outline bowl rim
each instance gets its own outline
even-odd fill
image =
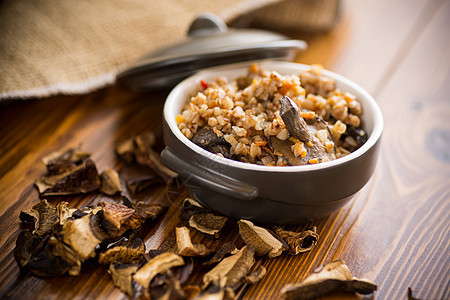
[[[350,87],[362,96],[370,107],[374,118],[373,130],[368,139],[360,148],[343,157],[327,162],[315,164],[295,166],[267,166],[237,161],[221,157],[206,150],[195,144],[181,133],[176,122],[175,118],[168,118],[173,114],[174,106],[177,102],[178,97],[183,97],[186,102],[191,95],[186,95],[186,91],[192,86],[192,82],[211,75],[220,76],[220,71],[242,71],[242,69],[247,69],[254,63],[259,64],[261,68],[278,71],[274,68],[288,68],[297,69],[297,72],[311,69],[311,65],[289,62],[269,60],[258,60],[255,61],[231,64],[205,69],[194,74],[185,79],[176,85],[168,95],[164,105],[163,113],[164,119],[171,133],[186,146],[199,155],[206,157],[218,163],[231,167],[253,171],[260,171],[280,173],[316,171],[344,165],[364,155],[370,149],[376,145],[382,134],[384,123],[381,110],[375,100],[370,93],[353,81],[343,76],[328,70],[323,70],[322,74],[332,78],[341,83]]]

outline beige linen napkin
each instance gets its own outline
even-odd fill
[[[12,0],[0,2],[0,100],[10,98],[22,99],[36,97],[45,97],[57,94],[77,94],[86,93],[113,83],[117,74],[146,53],[159,47],[183,38],[190,24],[197,15],[204,12],[213,12],[227,22],[233,20],[237,24],[251,23],[274,30],[316,29],[325,28],[330,25],[335,18],[338,5],[337,1],[323,0],[223,0],[217,1],[201,0],[59,0]]]

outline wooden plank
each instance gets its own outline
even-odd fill
[[[281,287],[288,282],[298,282],[320,264],[339,258],[345,259],[354,275],[366,277],[378,283],[380,288],[376,298],[385,299],[403,298],[409,285],[413,288],[415,296],[426,298],[448,298],[449,259],[448,255],[449,225],[448,218],[450,177],[446,139],[449,129],[447,120],[449,113],[448,102],[449,38],[447,33],[450,5],[441,1],[374,1],[370,2],[351,1],[345,7],[348,11],[339,25],[330,34],[310,40],[310,50],[298,59],[302,62],[322,62],[326,67],[350,77],[375,94],[385,114],[386,124],[381,160],[374,178],[357,196],[354,201],[328,218],[289,228],[296,230],[317,226],[321,237],[318,246],[310,252],[294,257],[284,255],[276,259],[259,258],[256,263],[268,267],[267,277],[256,285],[244,287],[238,294],[245,299],[278,298]],[[161,121],[161,112],[165,93],[137,94],[123,91],[117,87],[111,87],[85,96],[73,97],[62,96],[3,107],[0,112],[0,233],[0,297],[44,299],[93,298],[128,299],[125,295],[113,286],[105,268],[87,264],[79,277],[64,276],[60,278],[43,279],[20,272],[13,257],[13,251],[20,226],[18,219],[19,211],[29,208],[39,200],[33,183],[45,171],[39,160],[51,151],[63,149],[83,143],[83,148],[93,153],[93,158],[101,171],[107,166],[121,167],[112,151],[114,143],[134,133],[157,128]],[[172,198],[174,205],[164,217],[147,225],[145,235],[147,249],[174,246],[173,230],[180,222],[177,216],[179,202],[185,193]],[[71,205],[77,207],[101,201],[103,196],[89,195],[70,197]],[[167,201],[167,191],[160,187],[147,196],[149,201]],[[223,239],[233,239],[242,247],[235,225],[229,224]],[[212,247],[218,247],[221,240],[208,240],[198,233],[194,233],[193,239],[204,241]],[[197,268],[189,282],[200,283],[202,274],[201,268]],[[54,197],[55,202],[66,198]]]
[[[1,114],[17,116],[9,120],[8,127],[2,129],[6,134],[0,136],[0,144],[6,144],[8,139],[13,139],[12,147],[6,151],[18,162],[10,166],[8,159],[0,160],[0,170],[5,170],[3,166],[9,166],[1,178],[0,198],[8,201],[0,201],[2,232],[0,238],[0,295],[8,291],[11,298],[34,297],[41,294],[43,299],[87,296],[94,297],[100,293],[115,295],[114,299],[123,297],[123,293],[115,288],[104,268],[89,268],[79,277],[66,276],[61,278],[43,279],[20,273],[13,256],[13,251],[20,228],[18,217],[21,210],[28,209],[39,201],[38,194],[33,185],[34,181],[46,171],[40,160],[51,151],[65,149],[82,144],[84,149],[91,152],[99,170],[103,170],[106,166],[115,167],[118,163],[113,150],[116,142],[147,129],[155,129],[160,125],[164,93],[138,95],[113,87],[86,96],[76,97],[57,97],[29,103],[5,107]],[[94,194],[85,196],[53,197],[48,199],[54,203],[62,200],[69,201],[71,206],[78,207],[100,201]],[[101,283],[101,289],[107,290],[100,290],[96,283]],[[15,132],[25,138],[16,137]],[[48,113],[47,119],[41,117]],[[85,285],[89,281],[93,285]],[[59,290],[54,287],[64,287]]]
[[[385,76],[388,76],[392,66],[396,66],[401,58],[407,53],[410,42],[417,36],[417,32],[421,30],[442,1],[428,0],[414,0],[410,1],[398,0],[359,1],[355,0],[342,1],[342,13],[340,21],[328,34],[314,36],[307,39],[309,50],[299,56],[298,61],[303,63],[310,64],[318,63],[331,70],[348,77],[372,93],[377,91],[379,83],[383,82]]]
[[[423,299],[444,299],[448,297],[448,280],[450,273],[449,245],[450,235],[449,213],[450,207],[450,167],[449,163],[450,129],[448,119],[450,112],[448,97],[450,90],[450,56],[448,50],[450,46],[450,37],[448,33],[450,14],[450,2],[442,2],[435,16],[412,46],[408,53],[377,96],[385,118],[381,160],[372,193],[353,224],[349,224],[342,232],[343,238],[331,258],[344,258],[357,275],[373,279],[381,286],[376,296],[382,299],[397,299],[405,297],[408,287],[412,288],[416,297]]]

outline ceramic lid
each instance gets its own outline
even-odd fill
[[[202,69],[220,65],[246,61],[269,59],[292,60],[299,51],[306,49],[306,42],[299,40],[293,40],[279,34],[268,31],[252,29],[229,29],[221,19],[211,13],[206,13],[199,16],[191,25],[188,31],[188,35],[184,40],[151,52],[137,61],[134,65],[117,76],[117,82],[133,90],[139,91],[163,89],[172,87],[185,78]]]

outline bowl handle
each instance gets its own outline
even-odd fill
[[[250,185],[248,185],[212,170],[206,168],[188,159],[183,158],[175,153],[171,148],[167,147],[162,151],[161,156],[162,162],[169,168],[178,174],[182,179],[183,177],[185,185],[190,185],[199,186],[230,197],[245,200],[251,200],[257,197],[258,193],[257,188]]]

